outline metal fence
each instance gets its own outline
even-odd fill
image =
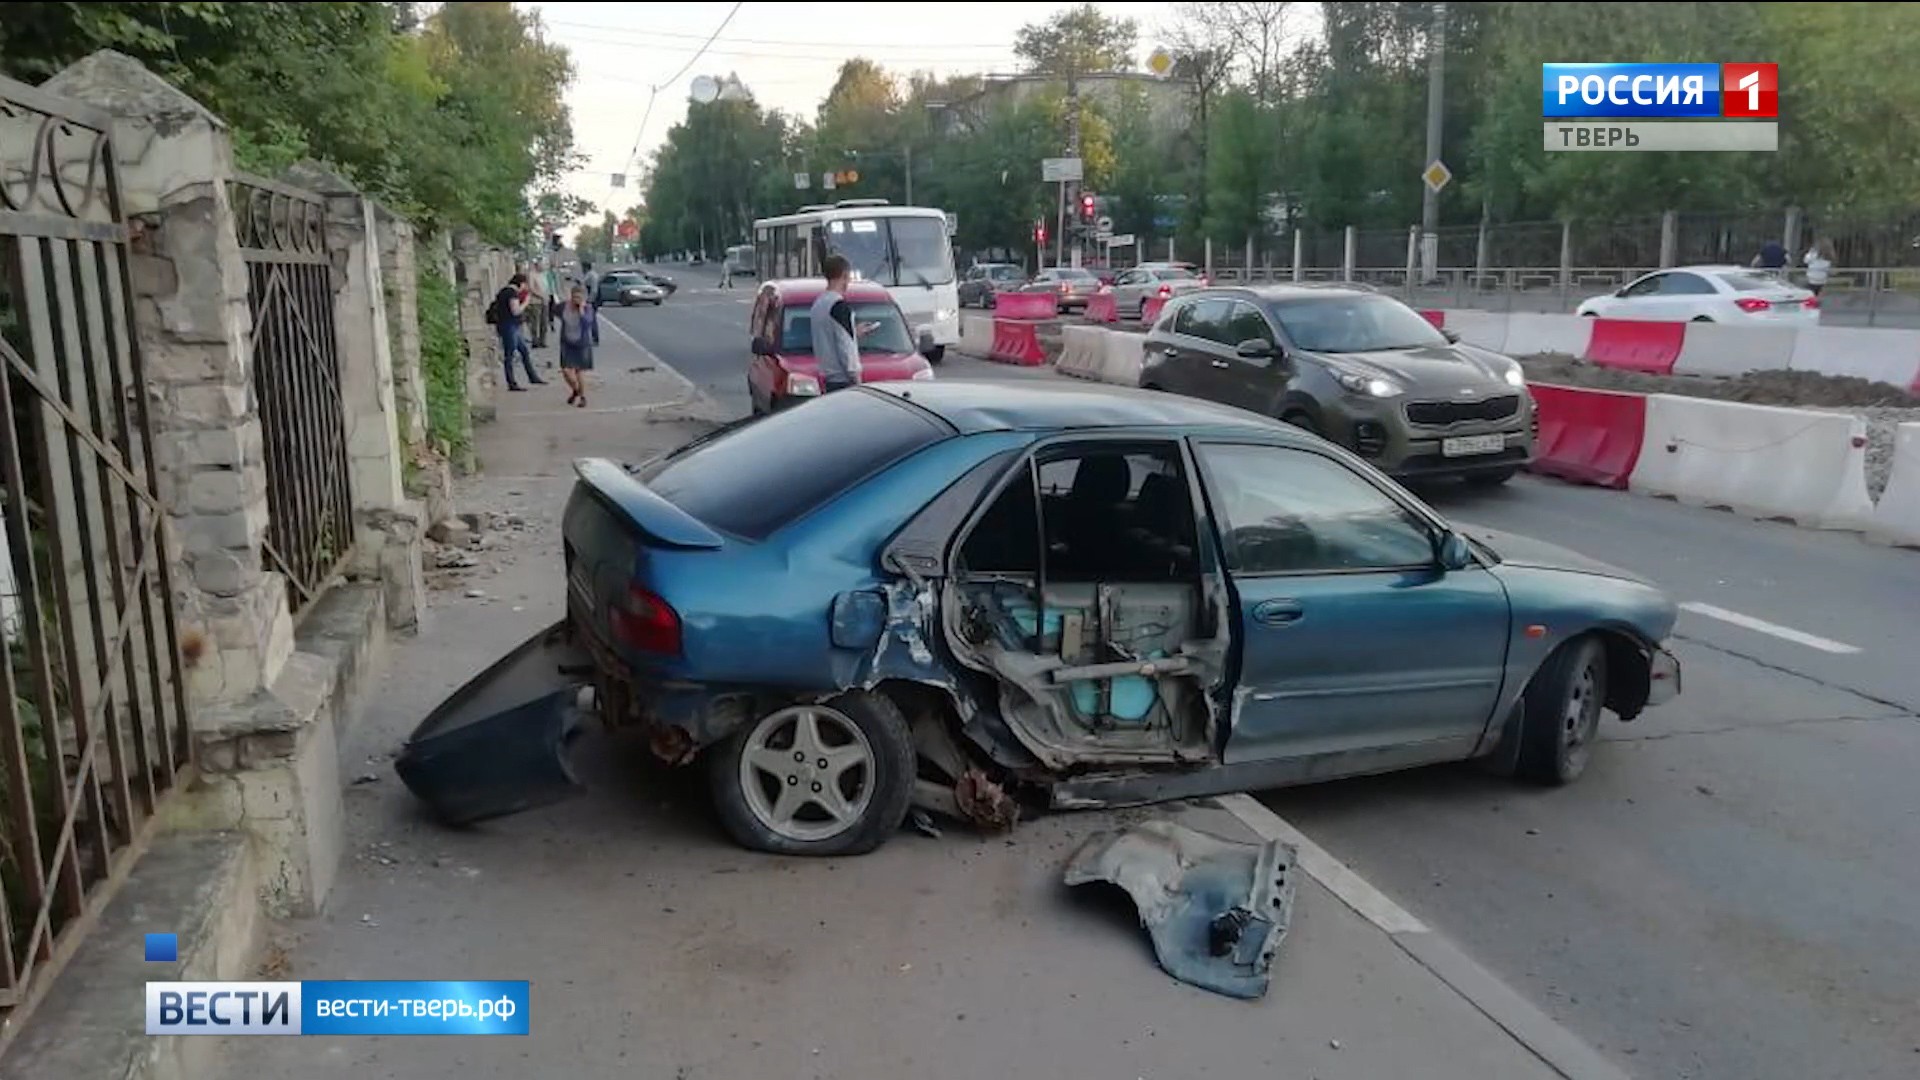
[[[353,537],[347,449],[333,308],[333,266],[326,243],[324,202],[313,194],[268,180],[245,176],[230,183],[238,239],[248,271],[250,305],[253,318],[252,354],[265,449],[269,519],[266,555],[291,583],[290,605],[297,614],[324,591],[350,553]]]
[[[192,752],[170,567],[151,470],[153,455],[145,381],[131,329],[127,243],[106,116],[0,78],[0,444],[4,529],[6,661],[0,672],[0,1010],[15,1011],[46,985],[103,906],[150,834],[157,806],[189,774]]]

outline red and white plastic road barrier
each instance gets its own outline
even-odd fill
[[[995,298],[994,314],[996,322],[1001,319],[1030,320],[1044,320],[1056,318],[1059,314],[1057,294],[1050,292],[1016,293],[999,293]]]
[[[1888,383],[1920,393],[1920,330],[1819,326],[1800,329],[1788,366],[1793,370],[1814,371],[1837,376],[1852,376]]]
[[[967,355],[984,358],[991,354],[994,335],[993,320],[990,316],[967,313],[960,316],[960,334],[959,351]]]
[[[996,317],[993,321],[993,343],[987,358],[994,361],[1022,366],[1040,366],[1045,364],[1046,358],[1037,335],[1038,324],[1031,320]]]
[[[1144,326],[1150,327],[1157,322],[1167,301],[1165,296],[1151,296],[1142,301],[1140,322]]]
[[[1894,458],[1886,487],[1876,505],[1867,532],[1869,538],[1884,543],[1920,548],[1920,423],[1905,423],[1896,428]]]
[[[1539,435],[1532,470],[1575,482],[1625,490],[1641,453],[1647,404],[1645,395],[1537,384],[1531,387],[1539,418]]]
[[[1442,310],[1426,309],[1419,312],[1427,321],[1437,329],[1444,329],[1446,325],[1446,312]]]
[[[1089,297],[1083,316],[1089,323],[1109,324],[1119,322],[1119,317],[1114,294],[1104,286],[1102,290]]]
[[[1595,320],[1572,315],[1513,312],[1508,315],[1502,351],[1511,356],[1525,356],[1547,353],[1563,354],[1578,357],[1585,356]]]
[[[1688,323],[1670,322],[1650,322],[1601,318],[1592,320],[1592,330],[1582,358],[1599,366],[1663,375],[1672,373],[1688,328]]]
[[[1800,332],[1796,327],[1763,324],[1739,325],[1712,323],[1687,323],[1682,344],[1672,374],[1730,378],[1761,370],[1786,370]]]
[[[1100,327],[1079,325],[1064,325],[1062,329],[1062,352],[1054,368],[1061,374],[1087,379],[1098,380],[1106,348],[1106,331]]]

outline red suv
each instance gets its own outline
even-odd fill
[[[756,298],[749,325],[753,354],[748,371],[748,387],[754,414],[764,414],[819,395],[821,384],[813,351],[810,307],[826,288],[822,279],[791,279],[765,282]],[[860,340],[862,383],[934,379],[932,367],[916,348],[903,315],[884,288],[868,282],[854,282],[845,293],[856,323],[872,323],[875,328]]]

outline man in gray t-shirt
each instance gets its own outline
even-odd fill
[[[855,325],[850,305],[844,295],[850,280],[850,263],[842,255],[830,254],[823,260],[822,267],[827,287],[809,308],[813,351],[818,368],[823,393],[858,385],[861,380],[861,366],[858,342],[871,327]]]

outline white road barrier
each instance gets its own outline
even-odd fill
[[[1103,352],[1098,377],[1101,381],[1126,386],[1138,386],[1144,354],[1145,335],[1118,331],[1106,331]]]
[[[1642,450],[1628,485],[1631,491],[1673,497],[1684,503],[1725,508],[1755,518],[1786,518],[1806,527],[1865,530],[1874,510],[1865,483],[1865,422],[1855,415],[1742,404],[1668,395],[1653,395],[1648,398]]]
[[[1087,379],[1098,379],[1107,346],[1106,339],[1111,332],[1099,327],[1067,324],[1061,327],[1062,351],[1055,367],[1062,374]]]
[[[1884,543],[1920,547],[1920,423],[1904,423],[1896,427],[1894,457],[1887,485],[1875,507],[1867,532],[1870,538]]]
[[[961,352],[977,358],[987,358],[991,352],[993,340],[993,321],[991,315],[965,313],[960,316],[960,339],[958,347]]]
[[[1800,329],[1789,365],[1792,370],[1814,371],[1837,376],[1852,376],[1891,384],[1904,389],[1913,387],[1920,376],[1920,331],[1900,329],[1819,326]]]
[[[1444,328],[1458,333],[1463,342],[1477,347],[1499,352],[1505,352],[1509,323],[1508,313],[1471,310],[1450,310],[1444,312]]]
[[[1797,345],[1799,331],[1795,327],[1756,325],[1730,325],[1711,323],[1691,323],[1686,325],[1683,342],[1673,369],[1674,374],[1716,377],[1736,377],[1753,371],[1786,369]]]
[[[1579,357],[1585,355],[1592,330],[1592,320],[1573,315],[1514,312],[1508,315],[1505,335],[1501,351],[1514,357],[1546,353],[1557,353]]]

